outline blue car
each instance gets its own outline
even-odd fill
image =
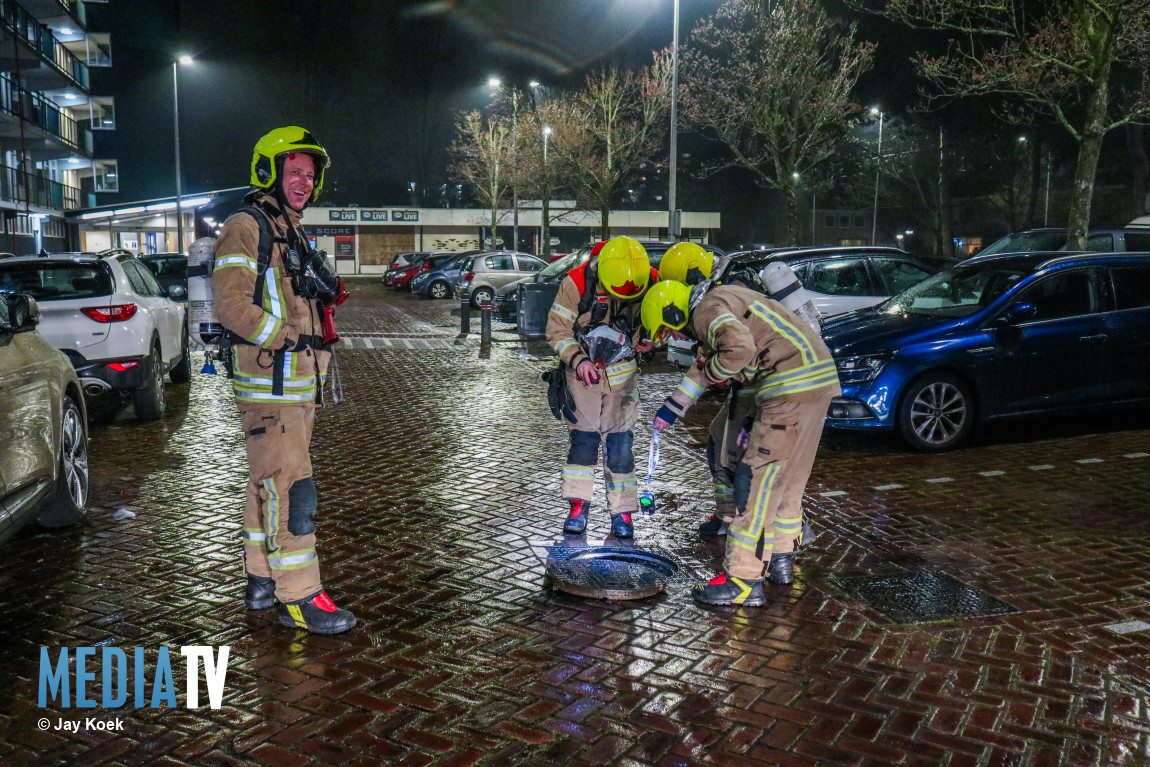
[[[411,293],[431,298],[448,298],[452,296],[454,288],[464,264],[469,263],[470,258],[481,251],[470,251],[459,254],[437,254],[431,257],[425,269],[412,278],[410,285]]]
[[[830,321],[824,327],[824,338],[837,363],[843,394],[831,403],[827,424],[843,429],[896,430],[916,451],[941,452],[960,445],[977,421],[1150,401],[1150,253],[1040,253],[977,256],[947,269],[873,307]]]

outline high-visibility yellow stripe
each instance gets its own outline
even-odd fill
[[[243,267],[248,269],[254,273],[257,269],[255,260],[243,254],[230,254],[230,255],[217,259],[213,268],[215,272],[225,268],[232,267]]]
[[[577,318],[575,313],[563,306],[558,304],[553,304],[549,313],[554,314],[559,317],[574,322]]]
[[[768,307],[756,300],[750,305],[749,310],[765,322],[798,350],[805,364],[813,364],[817,358],[815,351],[806,337],[797,327],[784,317],[771,311]]]
[[[692,402],[696,401],[703,393],[704,389],[699,383],[688,377],[684,377],[677,387],[677,390],[683,393]]]
[[[729,322],[738,322],[738,319],[733,315],[729,313],[721,313],[708,325],[707,336],[709,345],[712,347],[716,346],[715,340],[717,332],[721,326]]]

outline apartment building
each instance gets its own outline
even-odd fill
[[[65,212],[96,205],[99,193],[118,191],[117,160],[97,157],[96,132],[115,129],[115,104],[111,95],[101,95],[93,84],[94,69],[112,67],[110,34],[89,31],[86,3],[81,0],[0,0],[0,252],[24,253],[73,249],[79,245],[75,226],[65,222]]]

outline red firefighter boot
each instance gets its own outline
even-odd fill
[[[313,633],[322,634],[338,634],[348,631],[356,625],[356,619],[350,611],[337,608],[333,601],[322,590],[309,597],[301,600],[279,604],[278,615],[280,623],[285,626],[301,628]]]
[[[692,596],[698,602],[709,605],[728,606],[732,605],[761,606],[766,603],[762,587],[762,579],[740,579],[722,571],[707,583],[694,586]]]
[[[618,539],[628,539],[632,538],[634,534],[634,530],[631,513],[622,513],[620,514],[611,516],[611,535]]]
[[[274,605],[275,601],[275,583],[272,578],[256,576],[248,574],[244,599],[247,609],[252,610],[265,609]]]
[[[567,534],[576,535],[583,535],[586,529],[589,510],[589,504],[583,500],[575,499],[569,499],[570,505],[570,513],[563,526],[563,532]]]

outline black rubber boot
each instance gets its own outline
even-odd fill
[[[616,538],[621,539],[629,539],[633,537],[634,531],[631,513],[622,513],[620,514],[611,516],[611,535]]]
[[[248,574],[244,600],[247,609],[252,610],[267,609],[275,604],[275,583],[272,578],[256,576]]]
[[[309,597],[298,601],[278,604],[278,615],[280,623],[286,626],[306,629],[310,632],[320,634],[336,634],[345,632],[356,626],[356,619],[350,611],[339,609],[323,590]]]
[[[739,579],[725,572],[721,572],[707,583],[695,585],[692,592],[694,599],[702,604],[724,606],[731,605],[760,606],[766,604],[761,579]]]
[[[589,510],[589,503],[576,499],[570,499],[570,513],[563,526],[563,532],[572,535],[583,535],[586,529]]]
[[[700,524],[698,528],[700,535],[708,537],[726,536],[729,528],[729,521],[724,520],[716,515],[712,515],[708,520]]]
[[[768,568],[769,579],[772,584],[781,585],[789,585],[793,583],[793,552],[784,554],[773,553],[770,560]]]

